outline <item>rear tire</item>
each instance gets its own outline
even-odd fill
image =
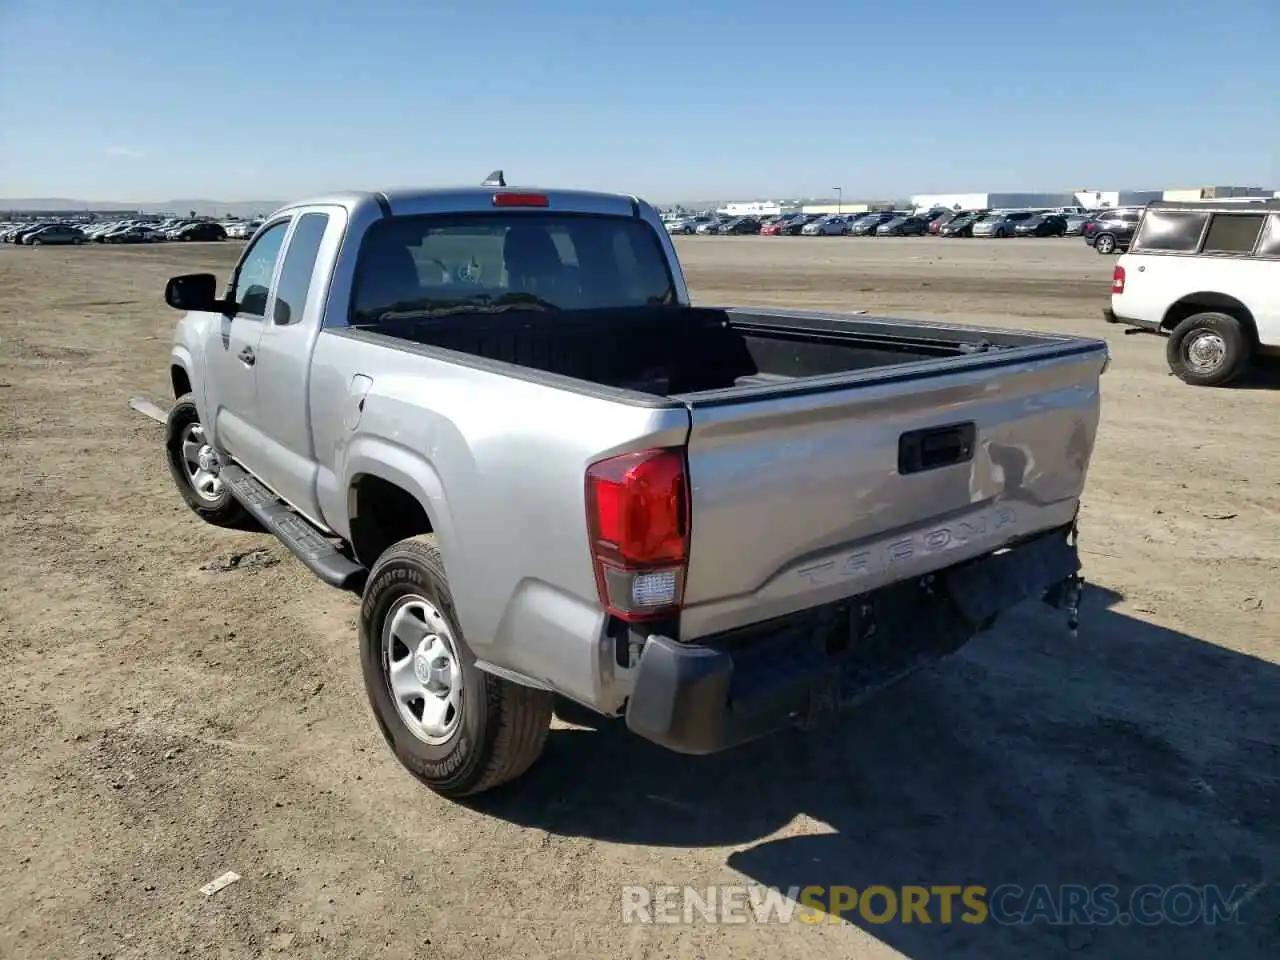
[[[463,638],[443,563],[433,534],[402,540],[387,550],[370,571],[362,599],[359,628],[361,664],[368,698],[383,736],[400,763],[435,792],[451,798],[477,794],[521,777],[541,756],[548,736],[555,698],[550,692],[523,686],[480,670]]]
[[[1114,237],[1109,234],[1102,234],[1097,237],[1094,242],[1094,247],[1096,252],[1101,255],[1108,255],[1114,253],[1116,249],[1116,242]]]
[[[1239,320],[1227,314],[1216,312],[1204,312],[1187,317],[1175,327],[1166,345],[1166,356],[1171,371],[1186,383],[1198,386],[1222,386],[1239,377],[1249,365],[1253,355],[1252,343],[1248,334]]]

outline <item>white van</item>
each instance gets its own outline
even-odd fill
[[[1108,321],[1169,336],[1166,352],[1171,371],[1190,385],[1223,386],[1240,375],[1259,354],[1280,354],[1280,199],[1264,199],[1246,203],[1234,198],[1227,202],[1197,201],[1157,201],[1147,205],[1127,253],[1120,257],[1114,269],[1110,307],[1104,312]]]

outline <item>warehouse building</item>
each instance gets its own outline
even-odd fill
[[[1061,192],[1012,192],[929,194],[912,195],[911,202],[918,209],[986,209],[995,210],[1081,206],[1089,209],[1140,206],[1155,200],[1168,199],[1167,191],[1155,190],[1102,190],[1081,189]]]
[[[1114,191],[1080,190],[1074,193],[1076,203],[1089,209],[1106,208],[1133,207],[1143,206],[1150,202],[1163,199],[1165,193],[1160,190],[1118,190]]]
[[[1108,190],[1080,189],[1057,192],[983,192],[914,194],[906,201],[824,199],[756,200],[727,202],[717,207],[718,213],[730,216],[766,217],[794,213],[817,214],[853,214],[876,210],[907,208],[918,210],[939,209],[966,210],[975,209],[1002,210],[1077,207],[1096,209],[1143,206],[1157,200],[1202,200],[1273,196],[1273,190],[1256,187],[1226,186],[1206,186],[1157,190]]]
[[[757,201],[728,202],[716,211],[729,216],[742,217],[749,216],[753,217],[776,216],[786,213],[800,212],[801,206],[799,201],[786,201],[767,200]]]
[[[917,209],[934,209],[943,208],[959,210],[986,209],[992,210],[1082,205],[1073,192],[1065,191],[1052,193],[1008,192],[974,193],[948,193],[912,195],[910,199],[912,206]]]
[[[718,208],[716,212],[731,216],[747,216],[760,217],[799,213],[818,215],[835,214],[851,214],[883,209],[893,209],[894,205],[887,201],[866,201],[835,199],[814,200],[752,201],[730,202]]]
[[[1210,186],[1205,187],[1174,189],[1165,189],[1159,199],[1174,201],[1203,200],[1211,200],[1229,198],[1267,198],[1274,195],[1273,191],[1265,188],[1257,187],[1223,186]]]
[[[893,205],[886,201],[844,200],[824,200],[809,204],[800,207],[801,214],[863,214],[870,210],[893,210]]]

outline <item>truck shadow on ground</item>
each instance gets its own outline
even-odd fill
[[[1280,356],[1266,357],[1262,362],[1257,362],[1236,381],[1229,386],[1237,389],[1252,390],[1275,390],[1280,389]]]
[[[967,923],[958,897],[951,923],[942,923],[939,900],[928,903],[929,924],[895,914],[885,921],[882,894],[867,915],[856,909],[822,918],[824,923],[850,922],[910,957],[1044,958],[1085,950],[1092,956],[1140,958],[1275,956],[1280,944],[1280,889],[1273,885],[1280,862],[1280,667],[1112,611],[1117,596],[1091,587],[1084,605],[1079,639],[1070,639],[1057,616],[1028,603],[956,656],[888,691],[822,734],[785,733],[714,757],[692,758],[671,754],[627,734],[620,724],[555,731],[545,759],[518,789],[482,796],[473,805],[493,815],[554,833],[630,844],[681,847],[734,846],[725,871],[695,876],[667,875],[660,882],[682,885],[753,882],[779,888],[903,886],[980,885],[992,894],[1004,884],[1002,922]],[[1193,916],[1184,891],[1166,902],[1174,917],[1157,925],[1035,922],[1010,923],[1037,885],[1094,887],[1116,885],[1119,911],[1127,913],[1129,893],[1138,885],[1215,885],[1246,900],[1234,915],[1208,924]],[[1148,917],[1162,905],[1159,893],[1139,903]]]

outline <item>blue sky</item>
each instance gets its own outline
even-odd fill
[[[132,200],[184,198],[285,199],[329,189],[473,183],[500,166],[512,182],[630,191],[654,200],[826,194],[837,184],[850,199],[938,190],[1017,190],[1259,184],[1280,188],[1280,0],[950,2],[946,0],[630,0],[237,0],[0,0],[0,195]]]

